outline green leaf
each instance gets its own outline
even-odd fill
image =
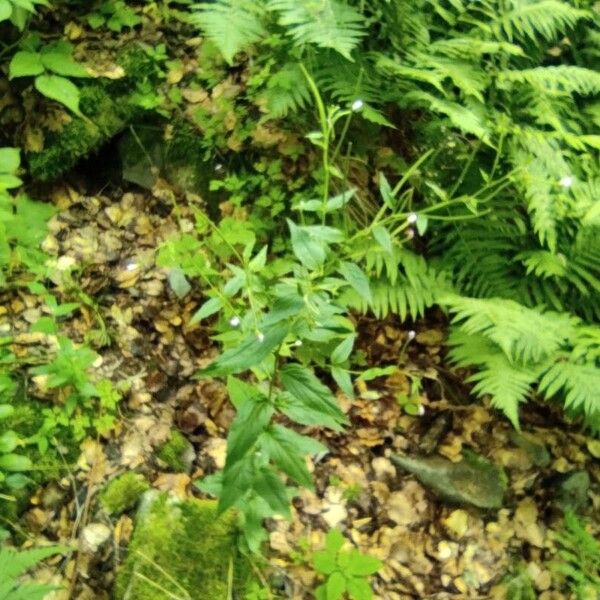
[[[343,535],[340,530],[336,529],[332,529],[327,533],[325,541],[325,547],[330,553],[337,554],[341,549],[345,543],[345,539]]]
[[[422,214],[418,214],[417,216],[416,225],[417,231],[420,236],[424,235],[427,229],[428,225],[428,218],[427,216]]]
[[[388,181],[383,172],[381,172],[379,178],[379,190],[382,198],[385,204],[392,209],[395,209],[396,200],[393,194],[393,191]]]
[[[227,379],[227,388],[230,400],[237,410],[242,404],[248,401],[254,401],[258,398],[265,400],[267,399],[255,385],[250,384],[230,375]]]
[[[19,168],[20,164],[20,148],[2,147],[0,150],[0,173],[14,175]]]
[[[6,20],[10,18],[12,13],[12,6],[8,0],[0,0],[0,22]]]
[[[362,554],[358,550],[354,549],[349,552],[349,557],[347,565],[347,573],[350,575],[362,577],[374,574],[383,566],[383,563],[377,558]]]
[[[9,417],[13,414],[15,409],[12,405],[6,404],[0,404],[0,419],[4,419]]]
[[[190,325],[196,323],[218,312],[222,308],[223,304],[220,298],[210,298],[198,309],[190,321]]]
[[[237,347],[226,351],[211,364],[207,368],[203,369],[198,372],[198,376],[220,376],[238,373],[258,365],[275,349],[279,346],[288,334],[288,328],[284,325],[279,324],[276,328],[273,328],[263,334],[264,338],[258,338],[255,334],[248,338]]]
[[[322,551],[315,552],[313,556],[313,565],[315,570],[322,574],[329,575],[337,569],[336,552],[331,552],[328,550],[320,550]]]
[[[257,401],[253,399],[242,403],[235,418],[230,427],[228,438],[226,468],[241,459],[252,446],[256,443],[259,436],[265,429],[269,423],[274,412],[273,406],[263,401]]]
[[[66,53],[53,51],[54,52],[42,53],[41,58],[44,67],[58,75],[69,77],[87,78],[91,76],[84,67],[76,62],[74,60],[70,55]]]
[[[286,488],[282,481],[273,471],[266,467],[262,467],[259,471],[254,480],[253,488],[258,495],[265,500],[273,512],[286,518],[290,518],[291,516]]]
[[[251,490],[254,476],[252,465],[252,457],[248,456],[243,460],[238,461],[230,467],[226,467],[223,473],[221,491],[219,497],[219,513],[223,513],[228,509],[240,503],[243,499],[247,497],[249,490]]]
[[[313,489],[313,482],[304,460],[304,454],[326,451],[325,447],[314,439],[303,436],[291,430],[279,425],[273,425],[261,435],[260,446],[275,464],[280,468],[292,479],[306,488]]]
[[[379,377],[388,376],[392,374],[398,370],[398,367],[394,365],[392,365],[385,367],[375,367],[365,370],[358,378],[359,381],[370,381]]]
[[[346,590],[346,579],[343,574],[338,571],[331,574],[327,581],[326,586],[326,594],[327,600],[338,600],[342,597]]]
[[[13,451],[19,444],[19,436],[15,432],[11,430],[4,433],[0,436],[0,453],[9,453]]]
[[[75,114],[82,117],[79,107],[80,95],[79,89],[69,80],[63,77],[55,75],[41,75],[35,78],[35,88],[43,95],[64,105]]]
[[[16,77],[33,76],[41,75],[45,71],[40,54],[35,52],[19,51],[13,57],[9,65],[9,78],[11,79]]]
[[[384,226],[379,225],[374,227],[372,231],[374,237],[378,244],[390,255],[393,251],[393,244],[392,239],[388,231]]]
[[[347,592],[353,600],[372,600],[372,591],[369,582],[364,578],[357,578],[351,577],[346,580]]]
[[[288,225],[290,230],[292,247],[294,254],[305,267],[311,270],[318,269],[324,262],[327,255],[327,244],[321,240],[313,238],[307,227],[301,227],[288,220]]]
[[[354,390],[350,373],[347,369],[334,365],[331,369],[331,374],[333,378],[339,387],[349,399],[354,399]]]
[[[6,454],[1,456],[0,457],[0,470],[11,471],[15,472],[28,470],[32,468],[32,464],[29,458],[25,456],[14,454]]]
[[[350,285],[359,295],[363,301],[371,303],[372,299],[369,280],[367,276],[359,266],[353,263],[347,262],[341,262],[338,271]]]
[[[293,396],[310,410],[322,413],[329,417],[327,426],[337,431],[341,431],[341,425],[346,424],[346,419],[330,390],[318,380],[312,371],[296,363],[290,363],[283,366],[280,371],[280,376],[283,387]]]
[[[5,174],[0,174],[0,191],[5,190],[17,188],[21,186],[23,182],[20,178],[13,175]]]
[[[347,360],[351,353],[354,346],[356,335],[352,334],[353,335],[348,336],[343,340],[340,343],[332,352],[331,357],[331,361],[334,365],[338,365],[342,363]]]

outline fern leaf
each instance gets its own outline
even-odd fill
[[[451,347],[450,357],[459,367],[478,367],[476,373],[469,377],[468,381],[476,384],[472,390],[480,397],[490,396],[492,405],[502,411],[516,428],[519,428],[518,409],[520,404],[526,401],[532,385],[536,380],[539,374],[539,369],[535,367],[525,366],[511,362],[500,348],[481,335],[471,335],[455,330],[450,334],[448,342]]]
[[[59,553],[65,553],[71,550],[67,547],[60,547],[55,546],[51,547],[31,549],[18,552],[10,550],[4,548],[0,548],[0,581],[3,581],[16,578],[23,574],[42,560]]]
[[[569,28],[575,26],[578,21],[589,17],[589,12],[578,9],[564,2],[556,0],[543,0],[535,3],[515,2],[514,8],[506,13],[502,14],[496,19],[495,26],[498,33],[502,31],[511,42],[517,37],[526,38],[534,42],[540,37],[548,41],[552,41]]]
[[[203,29],[207,36],[218,48],[228,63],[232,64],[235,54],[249,45],[262,39],[266,32],[263,26],[261,17],[264,13],[264,8],[261,1],[251,0],[216,0],[215,2],[197,4],[192,7],[193,11],[190,18],[191,23]]]
[[[540,381],[539,386],[540,391],[549,399],[561,391],[564,395],[566,408],[582,411],[591,417],[600,413],[600,369],[594,363],[586,363],[578,364],[569,360],[557,362],[548,369]]]
[[[337,0],[270,0],[268,4],[269,9],[279,13],[279,22],[299,45],[313,44],[319,47],[333,49],[349,60],[352,60],[351,53],[365,34],[364,23],[364,18],[357,10],[345,3]]]
[[[287,63],[278,71],[271,76],[267,83],[267,89],[263,95],[270,118],[278,118],[286,116],[290,112],[294,112],[310,104],[311,98],[311,94],[306,80],[298,64],[294,63]]]
[[[600,92],[600,73],[590,69],[569,65],[561,65],[557,66],[546,66],[527,69],[503,71],[498,74],[499,83],[503,84],[510,82],[527,83],[527,84],[551,93],[566,92],[570,94],[575,93],[582,95],[593,95]]]
[[[525,251],[515,256],[515,260],[521,260],[526,268],[527,275],[533,273],[538,277],[544,278],[557,277],[565,277],[568,270],[568,266],[566,258],[563,254],[556,254],[543,250],[536,251]]]
[[[555,352],[574,334],[575,319],[569,315],[552,312],[543,313],[539,310],[527,308],[514,301],[495,298],[491,299],[478,299],[452,295],[446,295],[440,299],[440,303],[449,307],[454,314],[453,322],[459,325],[461,330],[470,335],[479,334],[498,345],[511,362],[524,364],[539,362]]]

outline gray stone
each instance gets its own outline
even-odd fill
[[[399,467],[415,475],[419,481],[446,502],[461,505],[470,505],[484,509],[501,509],[507,484],[507,479],[503,470],[496,465],[472,452],[465,451],[461,462],[455,463],[439,456],[429,457],[413,457],[393,455],[390,459]]]

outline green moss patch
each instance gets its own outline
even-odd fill
[[[192,444],[177,430],[173,430],[168,441],[159,448],[157,457],[167,465],[172,470],[176,472],[188,472],[194,459],[194,452]]]
[[[144,492],[148,491],[150,487],[141,474],[129,472],[116,478],[109,482],[100,495],[100,502],[104,510],[111,515],[117,516],[135,506]]]
[[[177,597],[186,600],[227,600],[231,598],[241,598],[251,582],[251,571],[247,562],[237,551],[237,535],[234,515],[230,513],[217,517],[217,505],[214,501],[193,499],[181,501],[153,491],[144,495],[126,560],[118,574],[115,592],[115,600],[172,600]]]

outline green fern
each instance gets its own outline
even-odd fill
[[[228,63],[232,63],[235,55],[248,46],[260,40],[267,34],[262,21],[264,11],[263,2],[252,0],[216,0],[215,2],[197,4],[192,7],[190,22],[204,30],[207,36],[219,49]]]
[[[352,60],[351,53],[365,34],[364,19],[362,15],[352,7],[345,3],[337,0],[269,0],[268,7],[279,14],[279,23],[294,40],[296,44],[301,45],[311,44],[319,47],[332,49],[338,52],[347,59]]]
[[[590,17],[589,13],[557,0],[544,0],[537,2],[529,2],[521,0],[511,0],[512,8],[506,12],[502,12],[497,16],[492,25],[498,37],[505,35],[510,42],[520,37],[536,42],[541,38],[547,41],[554,40],[567,29],[575,26],[578,21]]]
[[[589,95],[600,93],[600,73],[587,68],[569,65],[560,65],[558,66],[548,66],[517,70],[503,71],[498,74],[499,84],[514,83],[525,83],[547,93],[563,93]]]
[[[26,550],[19,552],[0,547],[0,600],[41,600],[49,593],[59,588],[54,586],[35,584],[20,584],[18,578],[42,560],[56,554],[69,552],[70,548],[62,547],[50,547]]]

